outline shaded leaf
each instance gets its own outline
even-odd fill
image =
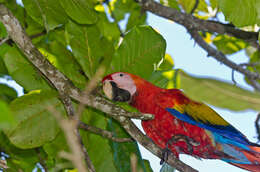
[[[93,6],[91,0],[59,0],[59,1],[65,10],[68,15],[74,20],[80,24],[92,24],[96,22],[98,18]]]
[[[254,0],[232,0],[234,1],[226,0],[218,0],[219,8],[221,9],[225,16],[225,19],[231,22],[238,27],[246,26],[250,25],[259,24],[260,13],[256,10],[260,8],[260,4],[258,1]]]
[[[166,43],[162,36],[150,27],[146,26],[142,26],[133,28],[130,32],[126,34],[123,41],[118,49],[115,53],[112,60],[111,67],[111,71],[123,71],[128,72],[139,75],[144,78],[148,78],[156,65],[161,59],[165,54]]]
[[[7,129],[14,125],[15,125],[15,120],[11,114],[10,110],[8,106],[5,102],[1,101],[0,102],[0,110],[1,108],[0,115],[0,130],[3,129]]]
[[[2,100],[8,103],[15,99],[17,96],[17,92],[15,91],[16,90],[10,87],[5,84],[1,84],[0,82],[0,100]]]
[[[39,91],[34,91],[27,94],[18,98],[10,104],[10,108],[12,111],[14,117],[17,121],[17,125],[5,131],[5,132],[12,143],[16,146],[23,149],[38,147],[54,139],[59,131],[58,125],[54,117],[46,108],[49,106],[55,107],[57,111],[63,114],[65,113],[65,111],[57,96],[56,92],[52,91],[43,91],[37,90]]]
[[[147,15],[146,13],[142,11],[141,6],[137,5],[136,7],[131,10],[130,15],[128,19],[126,27],[126,31],[130,30],[131,29],[135,26],[144,25],[146,21]]]
[[[43,89],[47,90],[51,89],[50,87],[42,77],[40,73],[32,66],[18,50],[16,47],[11,48],[10,46],[8,50],[5,54],[4,57],[4,61],[9,73],[16,82],[23,87],[27,91],[39,89]]]
[[[69,45],[71,46],[72,52],[78,62],[81,66],[86,75],[90,78],[93,76],[99,64],[100,59],[104,56],[104,52],[101,46],[101,41],[100,39],[102,35],[101,34],[98,29],[96,25],[82,26],[70,21],[66,26],[66,32],[68,33],[68,37]]]
[[[62,24],[66,23],[67,19],[67,16],[65,12],[58,1],[48,0],[23,0],[23,3],[26,10],[31,17],[37,22],[46,28],[47,32],[57,27]]]
[[[117,172],[113,158],[113,153],[109,145],[109,143],[108,139],[102,137],[85,131],[81,131],[80,133],[84,143],[88,151],[90,158],[92,161],[95,167],[96,171],[109,172]],[[86,123],[90,125],[98,127],[102,129],[106,129],[107,123],[107,119],[102,112],[98,111],[94,109],[89,108],[84,111],[84,112],[81,120]]]
[[[125,172],[129,171],[130,168],[131,170],[131,163],[130,156],[131,158],[132,154],[135,154],[137,158],[137,168],[139,169],[138,171],[142,170],[142,171],[146,172],[150,170],[149,166],[145,166],[143,159],[142,160],[141,156],[137,142],[129,142],[121,143],[109,141],[114,155],[114,162],[118,171],[119,172]],[[115,137],[130,137],[120,125],[115,121],[111,119],[110,119],[107,127],[108,129],[109,130],[113,132]],[[145,169],[148,168],[147,170]]]
[[[246,48],[247,45],[248,44],[243,41],[239,39],[225,35],[219,35],[214,38],[213,43],[217,48],[225,54],[232,54],[245,48]]]

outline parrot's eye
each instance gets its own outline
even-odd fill
[[[121,72],[119,76],[122,77],[123,75]]]

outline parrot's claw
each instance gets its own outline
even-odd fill
[[[195,141],[191,138],[187,136],[181,134],[177,134],[177,135],[172,136],[172,138],[168,140],[167,145],[166,144],[167,148],[169,144],[176,143],[179,141],[184,141],[187,145],[187,149],[190,154],[194,153],[193,152],[193,146],[198,146],[201,144]]]
[[[160,166],[161,165],[168,160],[168,157],[171,152],[172,151],[168,148],[168,144],[166,147],[166,148],[163,149],[162,154],[162,158],[160,162]]]

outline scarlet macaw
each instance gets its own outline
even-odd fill
[[[154,115],[154,119],[145,121],[142,121],[142,126],[148,137],[150,137],[157,145],[163,149],[168,149],[178,158],[180,153],[188,154],[197,158],[214,159],[220,159],[236,166],[251,171],[260,171],[260,145],[250,142],[241,132],[236,129],[206,104],[194,101],[190,99],[181,92],[183,91],[176,89],[164,89],[157,87],[145,80],[135,75],[124,72],[117,72],[106,76],[102,81],[104,92],[109,99],[116,101],[128,102],[132,106],[136,108],[143,113],[149,113]]]

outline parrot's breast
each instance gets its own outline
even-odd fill
[[[167,143],[174,135],[180,135],[187,136],[200,144],[196,146],[192,146],[193,151],[191,153],[188,149],[186,142],[182,140],[176,141],[176,143],[169,144],[168,147],[174,154],[177,158],[181,152],[182,153],[189,154],[193,156],[198,157],[210,159],[214,159],[218,157],[215,152],[216,148],[212,139],[205,129],[189,124],[180,120],[155,103],[154,100],[156,95],[150,94],[145,95],[137,95],[140,97],[135,97],[135,100],[130,104],[143,113],[147,113],[154,114],[155,118],[152,120],[142,121],[142,126],[147,136],[151,138],[157,145],[163,149],[165,148]],[[173,103],[168,105],[169,107],[173,106]],[[142,99],[140,96],[146,97]]]

